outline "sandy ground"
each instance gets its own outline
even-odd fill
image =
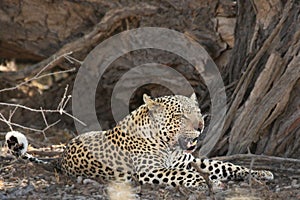
[[[6,153],[6,149],[2,146],[0,158],[0,199],[150,199],[177,199],[181,200],[186,199],[190,200],[201,199],[249,199],[284,199],[288,200],[293,199],[300,199],[300,176],[299,172],[278,170],[274,171],[275,179],[269,182],[255,181],[227,182],[223,190],[215,190],[213,195],[209,195],[207,191],[194,191],[183,188],[168,188],[157,186],[151,186],[147,185],[141,186],[134,186],[122,184],[102,184],[90,179],[76,178],[68,177],[62,174],[48,171],[41,166],[22,160],[18,160]],[[46,147],[56,142],[48,138],[47,142],[36,142],[35,146],[39,147],[34,149],[28,149],[32,152],[39,152],[38,157],[51,157],[59,153],[61,150],[60,146],[53,146],[50,148],[39,148],[42,146]],[[295,165],[290,167],[296,169],[300,167]],[[40,141],[36,138],[29,142]],[[52,137],[55,138],[62,138],[60,137]]]

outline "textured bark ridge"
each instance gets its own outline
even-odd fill
[[[74,1],[30,1],[4,0],[0,3],[0,54],[1,62],[11,59],[15,59],[18,67],[14,70],[5,67],[0,68],[0,90],[12,87],[33,77],[42,70],[47,64],[52,63],[42,73],[48,73],[75,68],[75,72],[71,71],[24,84],[16,89],[0,92],[0,102],[13,102],[35,108],[56,108],[64,92],[64,88],[68,83],[70,92],[80,64],[71,64],[63,56],[73,51],[72,57],[82,61],[97,44],[118,33],[135,28],[152,26],[169,28],[182,32],[202,45],[218,65],[225,84],[228,101],[228,109],[223,130],[218,137],[204,138],[200,151],[201,155],[218,155],[246,153],[248,148],[252,153],[300,158],[300,69],[299,65],[300,33],[299,2],[274,0],[260,1],[194,1],[139,1],[138,3],[130,1],[96,1],[92,0]],[[210,96],[204,83],[193,67],[188,62],[177,56],[164,51],[147,49],[129,53],[116,60],[105,73],[99,83],[96,96],[96,107],[98,118],[103,128],[112,127],[115,123],[111,112],[110,103],[111,95],[115,85],[125,72],[141,64],[154,62],[163,64],[173,68],[182,74],[190,83],[197,94],[203,113],[210,114]],[[148,84],[138,89],[131,97],[130,111],[142,103],[142,93],[147,93],[155,97],[172,93],[167,88],[154,84]],[[36,127],[44,127],[44,121],[41,116],[24,109],[16,109],[13,119],[13,123]],[[51,123],[58,119],[63,120],[56,126],[59,128],[66,127],[70,129],[74,128],[73,119],[64,116],[46,113],[47,118]],[[0,113],[7,117],[14,108],[0,105]],[[7,131],[7,125],[1,121],[0,130]],[[218,141],[215,146],[208,145],[211,138]],[[180,85],[179,80],[174,80],[174,84]],[[71,104],[65,108],[71,111]],[[207,123],[210,119],[208,114]]]

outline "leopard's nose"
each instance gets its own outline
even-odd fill
[[[198,124],[198,126],[197,130],[202,133],[204,128],[204,121],[202,120],[200,120]]]

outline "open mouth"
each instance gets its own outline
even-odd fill
[[[197,147],[198,137],[195,138],[191,141],[187,143],[187,149],[186,150],[190,151],[194,151]]]
[[[188,153],[191,153],[195,151],[197,147],[198,137],[194,138],[195,139],[189,138],[179,137],[178,140],[179,146]]]

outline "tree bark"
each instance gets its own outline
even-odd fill
[[[214,154],[221,154],[226,152],[229,154],[246,153],[248,148],[255,153],[273,155],[288,156],[299,157],[300,117],[300,112],[299,107],[300,103],[299,96],[299,80],[300,74],[299,61],[299,36],[300,30],[298,25],[299,19],[295,16],[299,16],[299,5],[292,1],[288,1],[283,6],[280,1],[266,1],[268,2],[254,1],[252,5],[249,1],[239,1],[240,16],[238,15],[235,37],[237,42],[232,51],[237,54],[232,56],[228,69],[232,69],[236,67],[246,71],[238,73],[241,76],[233,93],[230,97],[231,101],[223,132],[224,136],[218,147],[213,150]],[[249,30],[249,23],[254,21],[250,19],[256,18],[255,22]],[[232,77],[237,73],[230,71]],[[249,38],[246,40],[239,40],[238,38]],[[235,78],[229,78],[229,81],[234,81]]]

